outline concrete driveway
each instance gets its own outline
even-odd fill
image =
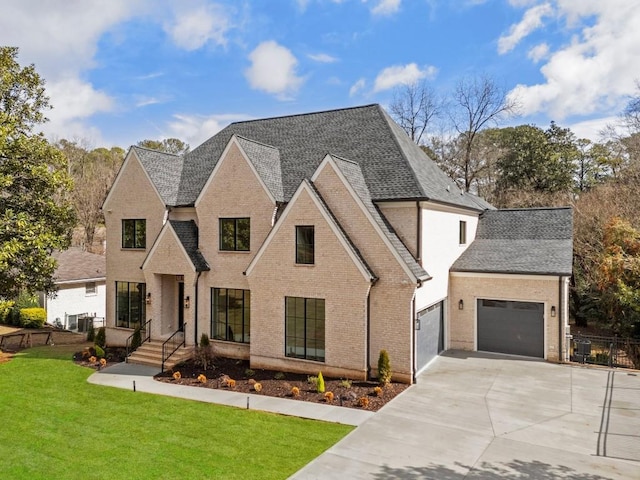
[[[550,364],[540,361],[464,352],[448,352],[436,360],[417,382],[340,442],[295,474],[294,479],[495,479],[583,479],[590,480],[613,479],[640,479],[640,375],[637,371],[613,370]]]

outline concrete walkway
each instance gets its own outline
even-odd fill
[[[575,480],[640,479],[640,376],[638,372],[557,365],[539,361],[462,352],[452,352],[439,357],[414,385],[384,407],[371,418],[293,476],[295,480],[344,478],[353,479],[537,479],[548,480],[558,478]]]
[[[357,426],[363,423],[375,414],[372,412],[343,407],[252,394],[247,394],[207,388],[171,384],[154,380],[153,376],[160,373],[160,369],[134,364],[122,363],[104,369],[93,374],[89,377],[88,382],[94,384],[133,390],[135,381],[135,391],[156,394],[247,409],[246,408],[285,415]]]

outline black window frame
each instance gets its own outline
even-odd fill
[[[141,219],[122,219],[122,240],[121,245],[123,249],[146,249],[146,219]],[[131,224],[131,228],[127,226]]]
[[[315,227],[312,225],[297,225],[295,228],[295,243],[296,247],[295,258],[296,264],[305,265],[315,265]]]
[[[219,340],[246,344],[250,344],[251,309],[250,306],[251,303],[250,290],[213,287],[211,289],[211,313],[210,338]],[[230,323],[230,299],[234,298],[238,301],[238,294],[241,294],[241,324],[236,321]],[[241,336],[241,341],[236,340],[235,337],[239,333]],[[221,297],[225,299],[223,306],[220,301]],[[221,312],[224,312],[224,319],[220,317]],[[238,332],[238,325],[240,325],[240,332]],[[224,292],[224,296],[220,294]]]
[[[93,296],[97,295],[97,284],[94,280],[94,282],[86,282],[85,285],[85,296]]]
[[[219,220],[219,251],[239,251],[246,252],[250,251],[250,217],[221,217]],[[226,228],[224,227],[225,223],[232,226],[232,230],[231,234],[233,238],[231,242],[226,237],[225,232]],[[246,231],[241,231],[242,223],[246,222]]]
[[[325,299],[319,298],[293,297],[286,296],[285,301],[285,356],[287,357],[322,362],[326,362],[326,348],[325,344],[326,334],[326,304]],[[311,337],[309,333],[315,333]]]
[[[467,241],[467,222],[460,219],[459,224],[459,244],[462,245],[466,245]]]
[[[138,282],[115,281],[115,301],[116,327],[134,329],[143,324],[146,320],[146,284]]]

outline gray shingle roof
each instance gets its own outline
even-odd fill
[[[492,210],[485,211],[480,217],[475,240],[453,265],[450,271],[560,275],[571,275],[573,254],[573,213],[570,207],[564,208],[547,208]]]
[[[364,176],[360,167],[357,163],[332,155],[332,157],[351,186],[362,201],[374,220],[400,256],[402,260],[408,267],[417,280],[425,281],[431,278],[430,276],[416,260],[397,235],[393,228],[386,220],[382,214],[373,202],[365,181]]]
[[[144,147],[133,146],[132,148],[140,160],[145,170],[151,179],[165,204],[173,206],[177,205],[180,181],[179,181],[183,168],[183,157],[176,155],[143,148]]]
[[[64,251],[56,251],[52,255],[56,260],[58,264],[54,274],[55,283],[79,281],[90,279],[102,279],[106,278],[106,261],[105,256],[84,251],[77,247],[72,247]]]
[[[277,148],[250,140],[237,135],[237,140],[249,158],[261,178],[277,202],[284,202],[284,196],[282,180],[282,172],[280,160],[280,154]]]
[[[168,189],[166,197],[171,198],[174,206],[193,204],[205,184],[224,149],[234,134],[278,150],[281,170],[281,178],[284,200],[288,201],[304,178],[310,178],[326,154],[330,153],[354,161],[360,165],[368,188],[373,200],[381,200],[429,198],[434,200],[477,210],[483,209],[466,194],[461,194],[455,183],[446,176],[385,112],[378,104],[359,107],[233,123],[195,149],[184,155],[184,166],[178,175],[174,170],[173,180],[177,185],[177,192]],[[166,166],[164,171],[151,176],[155,180],[156,176],[164,179],[170,168]],[[273,158],[266,163],[276,163]]]
[[[183,246],[195,268],[197,272],[204,271],[209,271],[210,267],[199,250],[198,237],[198,229],[194,221],[183,221],[169,220],[171,227],[175,232]]]

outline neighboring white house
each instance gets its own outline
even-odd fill
[[[83,251],[79,248],[73,247],[65,251],[53,253],[58,265],[54,276],[56,285],[58,289],[57,294],[44,298],[44,307],[47,312],[47,323],[59,325],[70,330],[84,331],[88,327],[85,319],[90,318],[94,319],[94,326],[103,326],[105,314],[106,288],[106,262],[104,256]]]

